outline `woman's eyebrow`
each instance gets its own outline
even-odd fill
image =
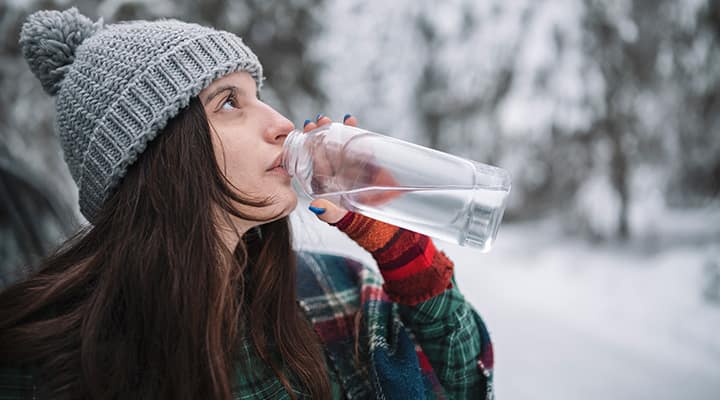
[[[229,90],[235,93],[236,97],[245,96],[245,92],[241,89],[235,86],[231,85],[222,85],[215,89],[207,95],[204,101],[204,105],[208,103],[219,94]]]

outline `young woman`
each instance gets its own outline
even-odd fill
[[[326,201],[314,201],[312,210],[366,248],[378,262],[379,273],[351,259],[333,255],[293,251],[288,216],[298,203],[287,173],[278,165],[284,139],[294,125],[259,98],[263,69],[252,51],[236,35],[174,20],[134,21],[105,26],[80,15],[75,8],[64,11],[39,11],[30,16],[21,31],[22,52],[46,91],[56,98],[58,133],[69,169],[78,186],[80,208],[90,223],[41,264],[35,273],[0,293],[0,398],[173,398],[264,399],[273,398],[353,399],[492,398],[492,349],[484,323],[454,285],[452,262],[427,237],[349,212]],[[326,116],[305,124],[306,131],[331,121]],[[357,124],[351,116],[344,123]]]

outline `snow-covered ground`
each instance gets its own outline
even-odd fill
[[[720,399],[720,304],[707,301],[702,295],[706,261],[712,257],[720,262],[720,212],[678,213],[657,226],[652,240],[656,245],[644,243],[594,245],[564,236],[555,220],[503,225],[493,250],[487,254],[438,241],[434,242],[455,261],[458,286],[487,322],[495,346],[496,390],[499,399],[655,399]],[[321,224],[302,202],[295,211],[293,223],[298,244],[303,247],[347,254],[372,262],[368,255],[334,228]]]

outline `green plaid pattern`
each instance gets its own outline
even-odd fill
[[[492,399],[492,348],[487,330],[481,318],[459,291],[453,277],[453,286],[434,298],[411,307],[390,302],[382,290],[382,278],[378,272],[351,259],[333,255],[298,252],[298,301],[325,345],[329,376],[333,385],[334,399],[407,398]],[[289,395],[269,367],[263,364],[249,342],[244,344],[239,350],[240,358],[253,366],[250,374],[238,368],[234,391],[236,399],[290,399]],[[13,369],[0,369],[0,400],[36,398],[32,378],[27,370]],[[404,351],[403,337],[411,339],[410,346],[414,348],[411,358],[415,366],[400,373],[406,376],[411,371],[421,377],[424,386],[418,396],[411,387],[392,389],[393,366],[389,363]],[[358,368],[354,363],[354,316],[360,308],[363,313],[363,322],[360,334],[360,358],[365,365]],[[285,371],[295,388],[299,388],[297,377]],[[308,398],[307,394],[296,391],[298,398]],[[382,371],[387,365],[391,366],[388,371]]]
[[[485,386],[492,373],[491,366],[492,362],[484,363],[478,358],[489,344],[489,337],[483,321],[457,288],[457,285],[453,276],[453,287],[439,295],[415,306],[399,305],[399,311],[402,319],[408,326],[433,368],[450,399],[480,399],[492,396],[492,388]]]
[[[34,384],[32,370],[21,368],[0,368],[0,400],[7,400],[36,399],[36,388]]]

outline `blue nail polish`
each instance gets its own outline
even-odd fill
[[[320,121],[318,120],[324,116],[324,115],[320,113],[318,115],[317,113],[316,120],[315,118],[316,122]]]
[[[309,206],[309,210],[316,214],[316,215],[320,215],[324,213],[326,210],[325,208],[321,208],[312,206]]]
[[[349,114],[345,114],[345,116],[343,118],[343,122],[344,122],[353,115]]]
[[[308,125],[311,121],[310,119],[306,119],[304,122],[304,127]]]

